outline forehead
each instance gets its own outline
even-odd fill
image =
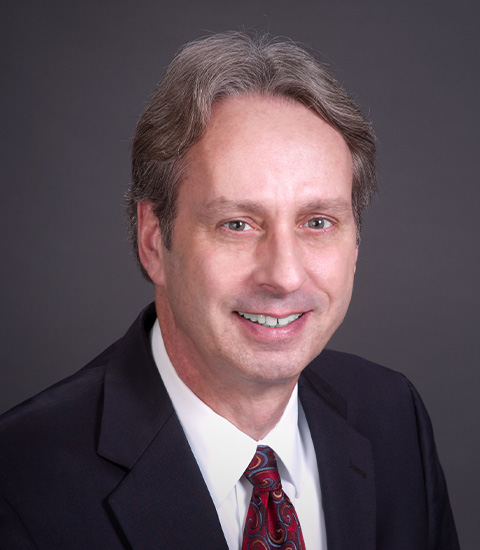
[[[187,156],[186,180],[192,179],[207,192],[221,192],[222,188],[228,187],[230,193],[242,194],[254,190],[257,195],[263,190],[270,192],[275,185],[286,192],[308,187],[314,190],[320,183],[323,194],[337,194],[344,191],[351,192],[352,172],[352,159],[349,149],[340,133],[302,104],[289,99],[254,95],[231,97],[214,105],[204,136],[190,150]]]
[[[265,137],[281,136],[286,142],[300,141],[318,138],[320,133],[325,144],[330,144],[343,149],[348,148],[341,134],[310,109],[298,102],[286,97],[252,94],[235,96],[230,97],[214,104],[206,130],[200,142],[204,145],[211,145],[223,150],[235,143],[246,142],[252,143],[256,136],[251,134],[255,130]]]

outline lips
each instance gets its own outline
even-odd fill
[[[261,314],[246,313],[240,312],[236,312],[241,316],[252,322],[257,323],[263,326],[271,328],[277,328],[284,327],[301,317],[302,313],[291,314],[291,315],[285,317],[279,318]]]

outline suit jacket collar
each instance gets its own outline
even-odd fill
[[[153,303],[140,316],[124,337],[116,344],[106,371],[102,417],[97,454],[126,469],[126,476],[108,498],[108,506],[134,550],[157,548],[204,548],[227,549],[226,542],[211,498],[151,355],[148,334],[155,319],[155,311]],[[342,397],[308,366],[299,381],[299,394],[315,447],[319,471],[329,550],[371,549],[375,547],[375,497],[374,474],[370,442],[348,424],[347,405]]]
[[[155,319],[155,310],[152,303],[140,316],[124,337],[117,344],[106,371],[104,391],[104,403],[98,449],[98,454],[125,469],[127,473],[121,483],[113,491],[108,499],[108,505],[121,529],[134,550],[158,548],[180,549],[187,548],[204,548],[227,549],[226,542],[211,498],[151,355],[148,334]]]

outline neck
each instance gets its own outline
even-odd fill
[[[247,392],[226,388],[223,395],[220,390],[213,392],[202,392],[202,388],[195,387],[190,389],[203,401],[218,414],[225,418],[239,429],[257,441],[264,438],[276,425],[281,419],[295,386],[295,382],[287,387],[259,388],[252,384]]]
[[[170,342],[165,339],[165,347],[171,361],[178,375],[194,394],[219,415],[226,419],[252,438],[257,441],[265,437],[275,426],[279,421],[283,414],[294,389],[297,379],[270,384],[263,381],[244,379],[226,383],[215,376],[211,376],[211,372],[200,368],[190,369],[191,363],[177,353],[175,349],[170,346]]]
[[[252,438],[257,441],[263,438],[272,430],[282,417],[299,377],[276,380],[267,380],[257,377],[248,376],[238,370],[222,364],[211,364],[215,361],[207,362],[189,345],[170,321],[157,309],[157,314],[164,343],[168,356],[178,375],[194,394],[215,412],[226,419]]]

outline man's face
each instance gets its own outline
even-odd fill
[[[352,162],[348,147],[339,133],[299,103],[257,96],[230,98],[215,106],[205,136],[188,152],[186,176],[180,188],[171,250],[167,251],[159,242],[159,268],[154,277],[157,288],[157,310],[168,352],[175,366],[180,367],[183,378],[221,381],[232,388],[246,381],[273,384],[296,380],[301,371],[322,349],[344,318],[351,296],[357,254],[355,225],[351,206]]]

